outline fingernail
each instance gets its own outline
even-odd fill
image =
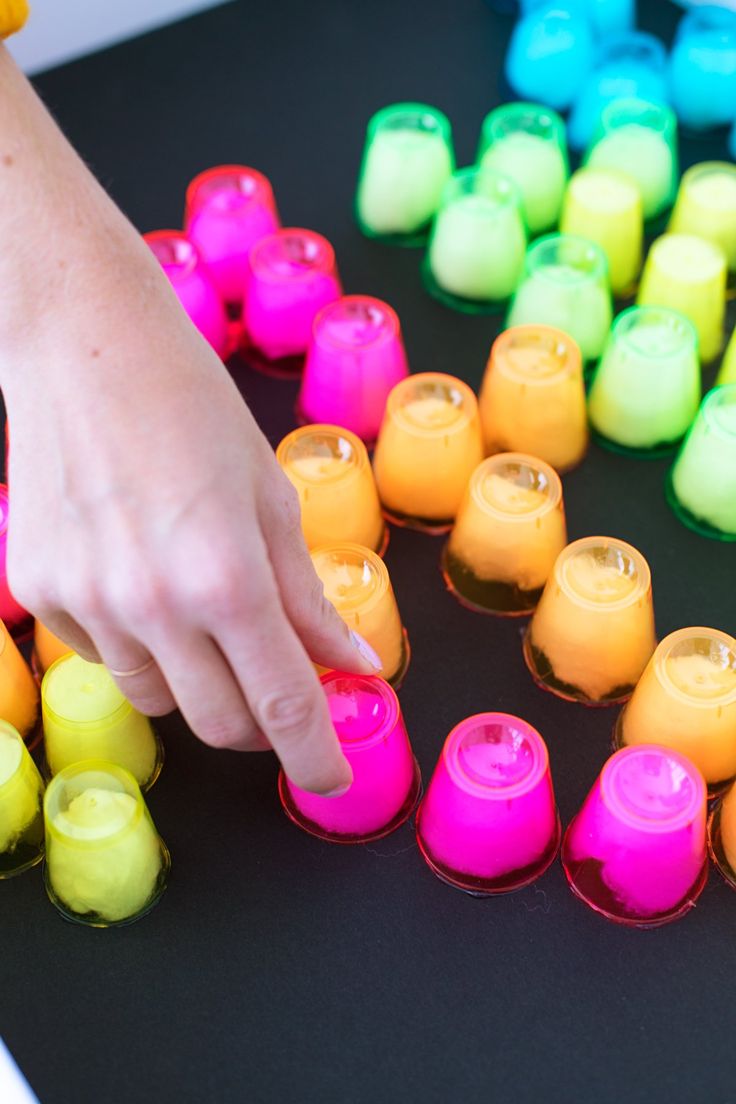
[[[363,637],[352,629],[350,632],[351,641],[363,659],[367,661],[376,671],[382,670],[383,664],[377,653]]]
[[[343,796],[348,792],[352,785],[352,781],[345,785],[341,786],[322,795],[327,798],[337,798]]]

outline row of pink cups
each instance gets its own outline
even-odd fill
[[[705,886],[708,870],[706,786],[698,769],[684,756],[654,744],[623,748],[610,757],[562,840],[561,861],[572,891],[592,909],[613,921],[633,927],[654,927],[678,918],[692,907]],[[422,857],[440,879],[471,894],[483,896],[515,890],[531,883],[551,865],[560,848],[561,828],[554,795],[547,748],[540,734],[526,721],[506,713],[485,712],[462,720],[449,734],[416,815],[416,836]],[[321,679],[336,733],[355,776],[349,792],[337,798],[320,797],[297,788],[281,772],[278,789],[285,812],[300,827],[321,839],[343,843],[362,843],[385,836],[411,817],[421,796],[421,780],[395,692],[382,679],[329,672]]]
[[[334,423],[350,429],[370,444],[376,438],[390,389],[409,373],[397,314],[387,303],[367,295],[344,296],[332,246],[322,235],[307,229],[281,227],[271,184],[263,174],[246,166],[228,165],[210,169],[195,177],[187,189],[184,230],[159,230],[144,235],[189,317],[220,357],[225,358],[239,347],[252,366],[273,375],[303,374],[298,410],[301,421]]]

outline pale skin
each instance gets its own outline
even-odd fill
[[[131,702],[148,715],[163,715],[178,705],[192,730],[209,746],[247,750],[275,749],[290,779],[305,789],[324,794],[343,793],[353,778],[330,722],[325,700],[311,661],[355,673],[375,674],[378,660],[359,638],[354,640],[324,596],[302,538],[297,498],[224,366],[188,320],[152,254],[74,152],[4,48],[0,45],[0,378],[11,430],[8,580],[17,599],[84,656],[122,673],[117,682]]]

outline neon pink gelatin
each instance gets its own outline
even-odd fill
[[[331,841],[351,843],[363,842],[388,834],[407,819],[415,806],[420,786],[420,776],[410,745],[395,692],[381,678],[348,675],[338,672],[328,672],[321,680],[327,698],[330,715],[343,751],[353,770],[354,780],[348,792],[341,797],[329,798],[306,792],[289,781],[282,771],[279,778],[280,799],[289,817],[308,832]]]
[[[572,889],[587,905],[612,920],[635,926],[655,926],[677,918],[692,907],[703,888],[707,877],[706,809],[706,785],[699,771],[684,755],[656,745],[638,745],[620,749],[607,762],[581,810],[567,829],[562,849],[562,863]]]
[[[560,831],[546,745],[537,731],[525,721],[513,715],[489,712],[471,716],[456,726],[448,736],[417,817],[417,839],[424,858],[437,875],[454,886],[479,895],[509,891],[530,883],[548,868],[558,850]]]
[[[260,240],[249,253],[243,319],[246,343],[246,356],[251,350],[269,362],[304,356],[311,336],[313,320],[321,308],[340,297],[341,289],[332,247],[326,239],[317,233],[302,228],[287,228]]]
[[[247,166],[224,165],[209,169],[194,178],[187,189],[185,219],[185,229],[207,264],[221,298],[228,303],[241,304],[244,292],[248,252],[255,242],[277,230],[280,224],[271,184],[263,174]]]
[[[228,353],[229,336],[227,315],[209,271],[192,242],[180,231],[161,230],[145,234],[144,238],[159,262],[190,319],[220,357],[225,358]]]
[[[307,354],[302,385],[298,403],[299,417],[306,422],[329,423],[349,429],[368,442],[375,441],[382,421],[388,395],[393,386],[409,374],[398,316],[390,306],[378,299],[364,295],[344,296],[323,308],[314,320],[312,335]]]
[[[14,598],[9,588],[7,576],[7,546],[9,507],[8,485],[0,484],[0,617],[12,635],[22,634],[31,627],[32,617]]]

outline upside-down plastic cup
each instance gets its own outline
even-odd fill
[[[677,124],[675,114],[665,104],[651,102],[635,98],[618,98],[607,104],[602,111],[593,142],[585,158],[588,167],[614,170],[624,173],[636,182],[641,196],[644,221],[650,223],[672,205],[678,186]]]
[[[33,671],[39,681],[48,668],[58,659],[65,655],[73,653],[73,649],[53,633],[40,621],[36,619],[34,625],[32,664]]]
[[[736,889],[736,785],[732,785],[727,792],[716,804],[708,822],[708,838],[710,854],[723,877],[731,887]]]
[[[353,771],[353,783],[344,795],[330,798],[309,793],[296,786],[281,772],[279,778],[279,793],[283,808],[292,821],[311,834],[328,841],[342,843],[361,843],[380,838],[395,830],[409,818],[417,802],[421,786],[419,767],[413,755],[397,696],[382,678],[350,675],[340,672],[328,672],[321,679],[331,718],[343,752]]]
[[[0,880],[22,873],[42,860],[44,849],[43,814],[42,807],[44,786],[42,779],[20,734],[8,721],[0,720]]]
[[[594,65],[585,80],[571,111],[568,126],[568,139],[572,148],[580,150],[588,146],[593,138],[600,123],[602,112],[611,101],[622,98],[636,98],[655,103],[668,103],[665,47],[658,37],[643,31],[635,30],[610,36],[598,44]]]
[[[574,173],[569,182],[563,205],[560,227],[563,233],[573,234],[598,244],[607,257],[610,286],[614,294],[620,296],[629,293],[634,285],[642,262],[643,221],[641,197],[636,183],[620,171],[598,168],[583,168]]]
[[[238,165],[223,165],[206,170],[194,178],[187,189],[185,217],[185,229],[206,262],[221,297],[227,304],[240,305],[244,295],[247,255],[253,244],[261,238],[276,231],[280,224],[271,185],[267,178],[255,169]]]
[[[395,523],[437,533],[450,528],[462,500],[470,475],[484,457],[477,401],[471,389],[462,380],[440,373],[422,373],[411,376],[397,385],[390,394],[374,455],[374,471],[379,494],[385,512]]]
[[[630,452],[643,456],[657,456],[670,451],[686,433],[698,410],[701,391],[701,372],[697,348],[697,335],[691,321],[680,313],[666,308],[633,306],[621,313],[615,321],[609,340],[592,382],[588,400],[588,410],[591,424],[599,442],[617,451]]]
[[[706,396],[668,476],[666,487],[668,502],[682,522],[702,535],[726,541],[736,541],[736,382],[713,388]]]
[[[569,171],[564,122],[556,112],[541,105],[525,103],[512,103],[497,107],[483,119],[477,159],[478,165],[501,173],[513,180],[520,191],[522,215],[530,235],[534,236],[553,229],[557,224]]]
[[[556,328],[570,335],[578,343],[584,362],[596,359],[601,355],[609,332],[613,313],[606,255],[595,242],[567,234],[549,234],[532,243],[527,250],[524,275],[511,304],[506,323],[508,327],[523,325],[540,324]]]
[[[650,568],[641,553],[625,542],[610,537],[592,536],[571,542],[558,557],[524,638],[524,658],[537,685],[565,699],[591,705],[607,705],[622,701],[630,696],[656,646]]]
[[[312,549],[326,543],[345,540],[362,545],[382,555],[388,541],[388,530],[382,515],[373,473],[365,446],[356,435],[337,426],[316,424],[302,427],[287,435],[276,448],[277,460],[299,495],[302,528],[307,546]]]
[[[422,270],[425,285],[430,294],[451,308],[471,313],[491,313],[500,309],[514,292],[522,273],[526,243],[526,234],[521,211],[521,195],[515,183],[508,177],[489,168],[470,167],[455,172],[443,190],[441,204],[434,221]]]
[[[72,764],[88,759],[102,759],[115,763],[131,773],[143,790],[150,789],[160,772],[163,760],[163,747],[148,718],[136,710],[120,691],[108,670],[101,664],[90,663],[74,652],[53,663],[44,676],[41,687],[42,709],[46,761],[51,775],[55,775]]]
[[[655,927],[679,918],[692,908],[706,883],[708,870],[706,839],[706,786],[700,773],[687,757],[670,749],[651,744],[621,749],[608,760],[582,808],[567,829],[562,846],[562,864],[573,893],[595,911],[610,920],[633,927]]]
[[[505,76],[510,86],[519,98],[547,104],[559,111],[569,108],[579,93],[588,71],[592,68],[595,51],[592,27],[583,5],[546,2],[535,6],[519,19],[513,29],[505,60]]]
[[[410,658],[408,634],[403,626],[387,568],[378,555],[366,547],[347,542],[334,542],[312,550],[311,557],[316,572],[323,585],[325,598],[332,603],[342,620],[368,642],[382,661],[381,675],[391,686],[398,688],[406,673]]]
[[[529,884],[546,871],[556,855],[560,840],[560,825],[556,807],[546,745],[537,731],[527,722],[511,714],[490,712],[467,717],[449,733],[417,816],[417,843],[426,862],[440,879],[473,895],[482,896],[511,891]]]
[[[408,366],[398,317],[395,311],[383,301],[367,295],[343,296],[324,307],[314,319],[312,335],[308,349],[297,407],[298,418],[306,422],[324,422],[345,427],[369,443],[375,441],[383,418],[388,395],[394,386],[408,375]]]
[[[58,773],[48,785],[44,801],[46,839],[45,884],[50,901],[67,920],[96,927],[108,927],[132,922],[149,912],[159,900],[165,888],[170,867],[169,853],[154,826],[138,785],[128,770],[109,762],[95,759],[75,763]]]
[[[243,313],[244,353],[249,363],[270,373],[288,374],[300,371],[311,337],[314,319],[323,307],[340,297],[341,287],[332,246],[324,237],[310,230],[286,227],[258,241],[249,251],[247,260],[246,295]]]
[[[614,733],[618,747],[652,743],[668,747],[687,756],[700,770],[712,795],[720,792],[736,778],[736,639],[719,630],[701,627],[690,627],[675,631],[661,641],[639,680],[631,698],[619,716]]]
[[[566,545],[567,538],[561,482],[553,467],[534,457],[510,452],[495,455],[482,462],[472,475],[454,527],[443,552],[442,571],[449,590],[464,605],[477,611],[506,615],[528,614],[535,606],[558,555]]]
[[[7,550],[9,505],[8,488],[6,484],[0,484],[0,618],[14,637],[23,637],[29,632],[32,624],[32,617],[15,599],[10,590],[7,577]]]
[[[708,363],[718,355],[722,348],[726,285],[726,256],[716,244],[692,235],[667,233],[658,238],[649,249],[639,287],[637,303],[641,305],[654,305],[678,310],[691,320],[697,331],[701,361]]]
[[[224,359],[229,353],[229,325],[225,308],[210,272],[204,263],[195,246],[183,232],[171,230],[160,230],[145,234],[144,239],[160,264],[180,302],[190,319],[218,355]]]
[[[692,130],[704,130],[732,122],[736,100],[736,13],[724,6],[714,4],[695,7],[681,19],[669,59],[669,86],[672,103],[681,122]]]
[[[670,232],[690,234],[710,240],[722,249],[731,273],[736,272],[736,165],[726,162],[711,161],[694,165],[683,174],[669,226]]]
[[[584,388],[580,350],[573,339],[561,331],[546,326],[527,325],[513,327],[500,334],[493,344],[480,391],[479,408],[486,453],[513,451],[530,453],[549,463],[559,471],[566,471],[581,461],[587,449],[588,435]]]
[[[381,109],[369,120],[355,204],[357,221],[364,234],[398,244],[415,245],[424,241],[431,220],[438,208],[442,191],[454,168],[455,163],[450,122],[442,112],[428,105],[417,103],[397,103]]]
[[[41,739],[41,731],[39,723],[39,693],[37,684],[29,667],[4,624],[0,620],[0,718],[7,721],[17,729],[32,751]]]

